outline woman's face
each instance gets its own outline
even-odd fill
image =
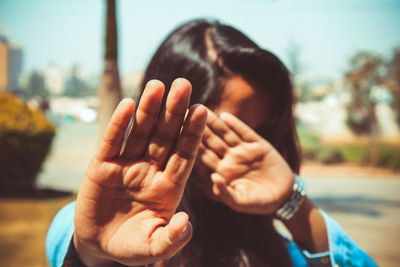
[[[268,97],[266,92],[263,92],[252,87],[249,83],[239,76],[234,76],[225,83],[225,87],[219,102],[211,108],[216,114],[223,112],[227,112],[233,114],[252,128],[255,129],[259,128],[266,120],[268,115]],[[196,161],[193,171],[201,187],[210,192],[212,184],[210,179],[211,171],[203,164],[199,158]]]
[[[221,101],[212,109],[215,113],[227,112],[233,114],[244,122],[249,126],[254,129],[258,128],[267,118],[268,104],[268,98],[266,92],[263,92],[252,87],[249,83],[239,76],[235,76],[226,82],[224,90],[221,97]]]

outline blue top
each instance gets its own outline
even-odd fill
[[[286,238],[286,244],[294,267],[304,267],[308,266],[315,267],[330,266],[329,263],[333,266],[354,266],[373,267],[377,266],[373,260],[345,233],[341,226],[324,212],[322,212],[327,228],[329,244],[329,251],[313,254],[298,247],[296,243]],[[54,218],[47,235],[46,244],[46,253],[51,267],[61,266],[67,253],[74,231],[74,222],[75,202],[72,202],[61,209]],[[330,262],[328,261],[329,256]]]

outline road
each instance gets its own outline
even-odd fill
[[[382,266],[399,266],[400,258],[400,177],[396,176],[389,176],[381,177],[373,175],[360,175],[353,177],[327,175],[319,176],[310,175],[305,177],[309,188],[309,194],[317,205],[329,213],[336,221],[340,223],[347,233]]]
[[[318,206],[329,213],[361,247],[371,255],[380,266],[398,266],[400,261],[400,175],[378,171],[367,171],[363,168],[342,166],[338,168],[333,167],[313,166],[306,165],[302,174],[308,185],[308,193]],[[86,167],[98,144],[95,124],[89,124],[70,122],[62,125],[59,129],[51,154],[45,164],[44,169],[37,180],[40,186],[77,191]]]

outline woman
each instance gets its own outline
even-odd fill
[[[123,100],[113,115],[98,152],[90,164],[80,189],[76,202],[66,207],[57,215],[49,232],[47,245],[50,261],[56,265],[63,261],[65,265],[78,263],[90,266],[107,266],[122,264],[133,266],[152,264],[159,266],[315,266],[343,265],[376,266],[373,262],[328,216],[324,214],[306,197],[304,184],[297,175],[300,165],[300,150],[298,146],[293,111],[293,91],[289,73],[276,56],[260,48],[243,34],[231,27],[203,20],[197,20],[185,24],[169,35],[156,52],[145,73],[139,105],[135,113],[133,100]],[[292,235],[294,243],[277,233],[272,223],[274,217],[281,219]],[[133,114],[135,120],[125,145],[123,145],[125,131]]]

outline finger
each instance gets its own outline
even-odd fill
[[[240,139],[235,132],[230,129],[214,112],[208,109],[208,111],[207,126],[230,146],[235,146],[239,144],[241,140]]]
[[[163,83],[157,80],[152,80],[147,83],[142,96],[140,102],[136,111],[134,121],[131,132],[128,138],[123,155],[131,159],[135,159],[139,156],[143,154],[148,143],[152,133],[155,125],[157,121],[160,108],[164,92],[164,87]]]
[[[212,131],[211,131],[209,127],[206,127],[203,135],[202,142],[206,147],[215,152],[219,157],[223,158],[224,155],[229,148],[229,146],[217,135]]]
[[[199,153],[199,157],[202,162],[210,169],[213,171],[215,171],[217,167],[220,160],[221,160],[212,150],[208,149],[202,144],[200,144]]]
[[[190,241],[192,234],[192,226],[190,222],[187,214],[183,212],[178,213],[173,215],[168,225],[167,225],[156,230],[153,234],[154,239],[152,250],[154,256],[160,260],[167,259],[172,257]]]
[[[184,118],[186,113],[190,98],[191,90],[191,84],[186,79],[180,78],[174,81],[172,85],[166,101],[166,105],[160,118],[155,132],[148,146],[147,153],[147,158],[151,161],[158,163],[162,167],[166,159],[170,155],[171,149],[175,144],[178,135],[181,129]]]
[[[260,137],[254,130],[232,114],[225,112],[224,112],[219,115],[220,119],[224,122],[234,131],[235,131],[238,136],[243,140],[247,142],[252,142],[257,141],[261,138]]]
[[[126,130],[129,124],[131,118],[134,111],[135,105],[134,101],[131,99],[123,99],[119,104],[113,114],[111,119],[107,126],[99,149],[96,155],[97,159],[101,161],[110,160],[114,158],[120,154],[121,149],[124,139]]]
[[[194,162],[196,158],[198,150],[206,123],[207,117],[207,111],[205,107],[201,105],[195,105],[190,108],[182,132],[179,137],[175,151],[167,162],[165,170],[168,178],[174,184],[180,184],[184,186],[192,170]]]

